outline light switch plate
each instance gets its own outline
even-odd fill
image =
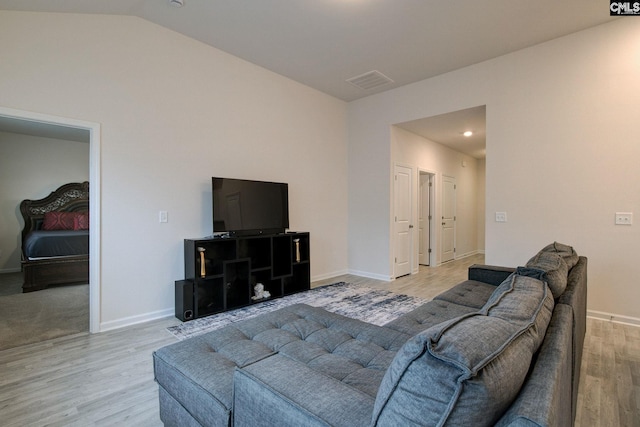
[[[159,211],[159,222],[162,223],[167,223],[168,221],[168,215],[167,211]]]
[[[495,215],[495,221],[498,222],[507,222],[507,213],[505,212],[496,212]]]

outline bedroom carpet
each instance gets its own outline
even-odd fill
[[[175,326],[167,327],[168,331],[180,340],[202,334],[240,320],[246,319],[290,305],[300,303],[323,308],[329,311],[377,325],[383,325],[427,302],[421,298],[389,292],[384,290],[378,290],[359,285],[340,282],[329,285],[319,287],[303,292],[264,302],[250,306],[182,323]]]
[[[0,274],[0,296],[4,296],[18,294],[22,293],[23,276],[22,272],[15,272],[13,273],[4,273]]]
[[[0,351],[7,349],[60,337],[89,331],[89,284],[79,285],[60,286],[24,294],[19,294],[0,296]]]

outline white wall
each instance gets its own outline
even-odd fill
[[[105,329],[172,313],[174,304],[173,281],[183,277],[183,239],[211,234],[211,175],[289,182],[291,229],[311,232],[311,278],[329,277],[347,270],[347,163],[345,103],[174,32],[135,17],[11,12],[0,11],[0,106],[87,121],[101,123],[102,222],[101,227],[102,272],[101,283],[101,325]],[[161,225],[158,221],[158,210],[168,210],[169,222]]]
[[[442,203],[442,182],[445,175],[456,179],[456,252],[455,257],[459,258],[483,251],[484,247],[478,247],[478,235],[479,231],[478,216],[478,160],[468,155],[456,151],[398,127],[392,125],[391,134],[391,155],[394,163],[398,163],[412,168],[414,180],[413,191],[414,200],[418,201],[418,179],[419,171],[423,170],[435,174],[435,191],[436,195],[434,217],[435,221],[434,234],[434,240],[437,244],[436,259],[436,264],[441,263],[440,238],[440,223]],[[417,218],[418,206],[414,202],[414,218]],[[484,212],[480,212],[482,223],[480,228],[484,228]],[[415,234],[418,228],[413,228]],[[418,264],[415,258],[414,265]]]
[[[0,272],[19,272],[21,268],[21,234],[24,224],[19,208],[20,202],[25,199],[39,199],[48,195],[61,185],[72,182],[81,182],[89,180],[89,144],[87,143],[40,137],[4,132],[0,132]]]
[[[573,245],[580,254],[589,257],[589,309],[593,312],[611,313],[631,322],[640,322],[640,263],[636,262],[640,249],[640,223],[629,226],[614,226],[614,212],[622,211],[640,212],[640,199],[635,183],[640,182],[640,169],[635,165],[640,154],[637,133],[638,113],[640,106],[640,26],[632,19],[619,20],[430,79],[349,103],[349,236],[350,269],[384,277],[389,274],[389,197],[391,152],[389,125],[480,105],[487,105],[486,218],[486,259],[489,263],[514,266],[523,264],[544,245],[555,240]],[[508,223],[495,223],[494,211],[507,211]]]

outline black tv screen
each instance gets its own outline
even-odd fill
[[[226,232],[235,235],[268,234],[283,233],[289,226],[288,197],[288,184],[282,183],[213,177],[212,182],[213,233]]]

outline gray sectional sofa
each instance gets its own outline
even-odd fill
[[[469,268],[469,279],[414,310],[381,327],[301,304],[290,306],[159,349],[153,355],[156,380],[159,384],[160,416],[166,426],[443,426],[473,425],[526,426],[570,426],[574,421],[586,320],[587,258],[578,256],[570,246],[554,243],[544,248],[524,266],[516,269],[475,265]]]

